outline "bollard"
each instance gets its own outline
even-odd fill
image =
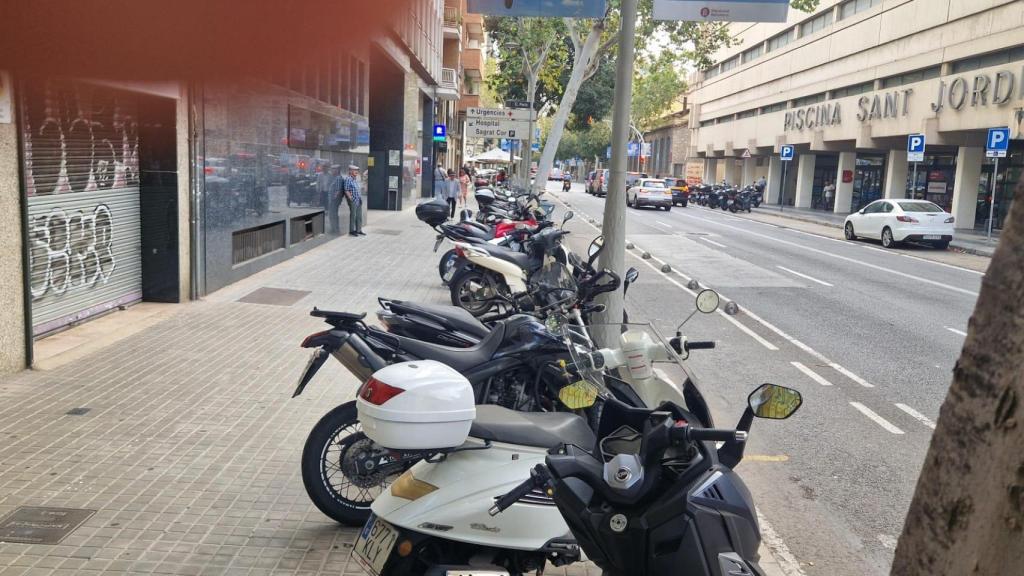
[[[643,252],[641,257],[646,260],[651,258],[651,254],[650,253],[645,251],[646,252]]]
[[[670,265],[668,264],[664,264],[661,268],[661,272],[666,273],[670,273],[672,270]]]
[[[729,315],[732,316],[737,314],[739,310],[739,306],[733,301],[728,301],[724,307],[724,312]]]
[[[633,250],[631,249],[635,249],[635,245],[631,242],[630,242],[626,244],[626,249]]]

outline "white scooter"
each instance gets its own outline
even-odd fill
[[[559,566],[585,559],[552,499],[541,491],[532,492],[496,518],[487,513],[496,500],[523,482],[537,464],[543,463],[548,450],[563,443],[593,448],[596,436],[585,418],[569,413],[521,413],[494,406],[476,406],[472,422],[465,420],[465,414],[472,409],[472,394],[462,376],[438,363],[415,362],[414,368],[397,364],[377,372],[361,389],[357,405],[366,435],[379,444],[402,451],[429,452],[432,456],[410,468],[373,502],[371,516],[355,542],[354,557],[370,574],[486,574],[488,569],[516,574],[542,569],[546,562]],[[566,322],[563,326],[577,371],[621,370],[622,379],[604,378],[609,390],[599,391],[584,378],[566,387],[560,397],[571,406],[592,404],[598,393],[610,393],[630,403],[654,406],[672,400],[703,420],[702,425],[712,428],[708,407],[689,377],[682,388],[664,380],[654,362],[681,362],[692,348],[713,348],[714,343],[690,343],[679,335],[667,342],[649,325],[631,325],[620,337],[619,348],[595,350],[584,332]],[[709,314],[718,308],[718,293],[706,289],[697,296],[697,310]]]

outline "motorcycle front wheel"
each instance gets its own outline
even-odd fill
[[[322,417],[312,429],[306,441],[301,458],[301,471],[304,485],[308,495],[316,507],[327,516],[342,524],[356,527],[364,525],[371,512],[370,507],[376,496],[383,492],[398,476],[397,472],[392,474],[380,473],[358,474],[354,461],[366,452],[376,448],[375,444],[365,436],[359,423],[355,401],[349,401],[335,408]]]

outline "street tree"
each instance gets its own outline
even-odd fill
[[[641,133],[652,129],[657,121],[686,90],[686,83],[682,73],[674,59],[662,53],[659,57],[638,63],[638,70],[634,77],[631,114],[633,124]]]
[[[987,575],[1017,573],[1024,564],[1024,439],[1024,203],[1013,202],[999,242],[983,281],[960,357],[953,371],[953,380],[943,404],[896,552],[891,573],[896,576],[955,575]],[[1018,186],[1014,196],[1024,197],[1024,186]]]

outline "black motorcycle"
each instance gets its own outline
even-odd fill
[[[701,420],[682,407],[668,402],[654,410],[635,408],[612,399],[605,402],[596,446],[563,445],[550,450],[543,466],[538,464],[527,481],[498,499],[490,512],[494,516],[536,490],[551,496],[583,552],[609,576],[679,574],[705,576],[760,575],[758,550],[761,539],[755,506],[749,490],[734,469],[742,459],[753,418],[784,419],[795,413],[803,401],[798,391],[766,383],[749,395],[748,405],[735,430],[702,427]]]

